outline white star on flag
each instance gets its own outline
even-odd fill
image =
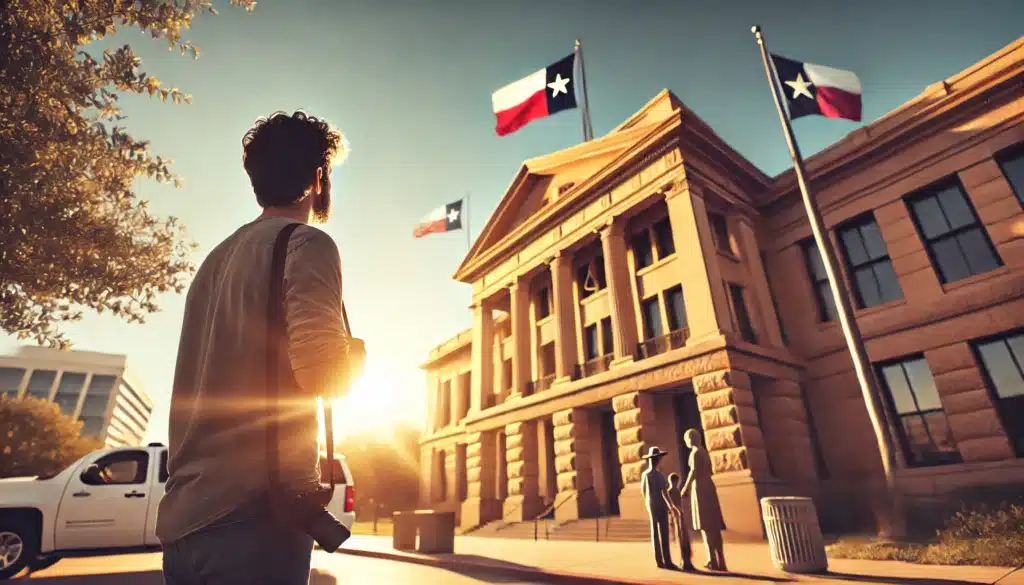
[[[808,88],[812,86],[813,84],[803,78],[803,74],[799,73],[795,81],[787,81],[784,83],[793,89],[793,98],[794,100],[803,95],[810,99],[814,99]]]
[[[552,89],[552,97],[556,97],[560,93],[564,93],[568,94],[567,86],[571,80],[570,78],[563,78],[560,74],[556,74],[555,80],[547,85],[548,87]]]
[[[447,216],[449,223],[453,223],[454,222],[458,219],[459,215],[459,211],[455,209],[452,209]]]

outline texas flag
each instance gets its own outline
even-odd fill
[[[511,83],[496,91],[492,95],[493,110],[497,120],[496,132],[500,137],[514,132],[534,120],[546,117],[565,110],[577,108],[575,89],[575,52],[559,61],[526,77]]]
[[[443,205],[435,209],[422,218],[415,228],[413,234],[416,239],[433,233],[444,233],[460,229],[462,228],[462,214],[463,200],[461,199],[454,202]]]
[[[853,72],[810,63],[801,62],[775,55],[771,55],[781,85],[780,88],[787,101],[791,119],[812,115],[860,121],[862,112],[861,87],[859,79]]]

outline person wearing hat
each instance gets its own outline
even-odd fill
[[[665,477],[657,468],[660,461],[667,453],[656,446],[652,446],[646,455],[641,457],[649,462],[641,477],[641,493],[647,509],[651,526],[652,541],[656,563],[659,568],[676,568],[672,562],[669,543],[669,516],[670,504],[667,492],[669,486]]]

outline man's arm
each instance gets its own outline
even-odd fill
[[[342,314],[342,284],[340,255],[336,244],[330,236],[316,228],[300,227],[293,236],[285,268],[284,298],[287,326],[288,352],[294,375],[301,389],[312,394],[338,396],[347,391],[351,380],[356,374],[349,358],[350,332],[346,330]]]

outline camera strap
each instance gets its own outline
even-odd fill
[[[291,235],[302,224],[293,222],[283,228],[277,237],[274,245],[270,271],[267,313],[266,370],[266,382],[268,411],[266,434],[267,438],[268,472],[271,490],[279,484],[279,444],[280,436],[279,419],[281,415],[279,389],[283,359],[281,348],[287,336],[284,295],[285,264]],[[330,399],[322,399],[324,417],[327,464],[326,474],[332,495],[335,488],[334,465],[333,411]],[[346,333],[350,334],[347,312],[342,304],[343,321]]]

